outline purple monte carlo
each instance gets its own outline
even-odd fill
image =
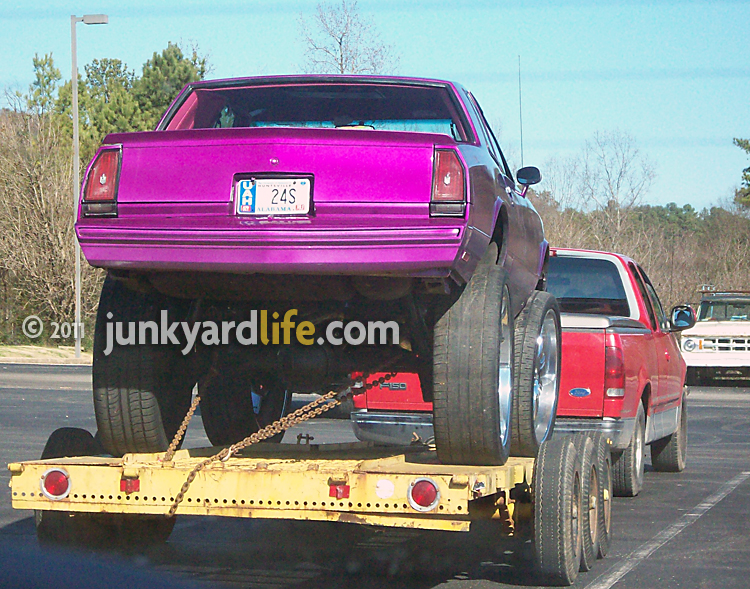
[[[516,416],[533,391],[521,388],[513,342],[525,327],[523,311],[535,291],[544,290],[548,250],[540,218],[526,196],[527,187],[541,181],[539,170],[528,166],[513,174],[475,98],[459,84],[439,80],[362,76],[276,76],[200,82],[184,87],[154,131],[108,135],[87,169],[75,231],[89,264],[108,270],[98,311],[94,348],[94,403],[101,441],[111,454],[164,451],[189,406],[194,385],[199,382],[203,421],[212,444],[232,444],[285,414],[292,392],[324,392],[348,382],[351,372],[417,371],[425,398],[433,402],[437,454],[444,463],[502,465],[510,455]],[[227,338],[197,337],[186,347],[189,328],[165,339],[165,318],[188,326],[267,321],[266,327],[291,308],[315,338],[244,345],[240,333]],[[397,324],[398,338],[351,345],[331,323]],[[138,336],[139,345],[111,345],[112,324],[119,322],[121,340]],[[337,340],[319,337],[329,331],[339,333]]]

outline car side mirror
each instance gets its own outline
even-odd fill
[[[680,305],[673,308],[671,314],[671,331],[676,332],[691,328],[695,325],[696,319],[694,310],[688,305]]]
[[[541,174],[538,168],[531,166],[521,168],[517,171],[516,176],[517,182],[524,187],[522,194],[525,195],[529,187],[538,183],[541,182]]]

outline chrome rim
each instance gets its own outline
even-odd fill
[[[499,355],[498,397],[499,401],[499,429],[501,444],[505,446],[509,437],[509,427],[511,411],[512,369],[512,333],[510,311],[510,298],[506,287],[503,292],[501,306],[501,337]]]
[[[556,411],[559,374],[558,355],[557,317],[551,308],[546,314],[543,321],[541,330],[536,342],[534,363],[533,392],[533,409],[535,436],[539,443],[545,441],[549,434]]]
[[[602,495],[603,503],[602,507],[604,515],[604,532],[609,535],[611,522],[611,499],[612,495],[611,474],[611,464],[607,459],[605,462],[605,471],[603,474],[604,479],[602,482]]]

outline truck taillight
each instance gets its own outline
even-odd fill
[[[616,346],[605,346],[605,369],[604,388],[606,397],[623,397],[625,393],[625,368],[622,349]]]
[[[121,159],[121,147],[104,148],[100,151],[92,165],[86,178],[83,194],[82,210],[83,216],[117,216],[117,205],[116,201]]]
[[[465,175],[463,167],[457,153],[453,150],[445,149],[435,149],[431,202],[430,207],[430,213],[434,216],[458,216],[463,217],[465,213],[466,197]]]

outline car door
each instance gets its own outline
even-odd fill
[[[658,322],[658,328],[655,332],[655,341],[659,367],[659,383],[656,404],[660,406],[657,410],[680,399],[682,394],[681,369],[680,354],[676,338],[669,330],[669,322],[653,285],[643,269],[639,267],[639,271],[642,275],[647,295],[652,306]]]

